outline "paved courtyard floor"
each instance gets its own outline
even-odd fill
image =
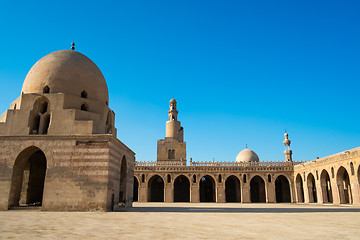
[[[16,210],[0,212],[0,239],[125,239],[244,239],[360,239],[360,207],[304,204],[236,204],[228,203],[224,204],[208,203],[135,203],[133,208],[125,212],[49,212]]]

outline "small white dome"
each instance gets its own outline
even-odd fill
[[[236,162],[259,162],[259,158],[257,154],[253,151],[249,149],[246,148],[239,153],[236,158]]]

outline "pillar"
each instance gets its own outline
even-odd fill
[[[165,197],[164,202],[165,202],[169,203],[174,202],[174,193],[173,184],[171,183],[166,183],[164,191],[164,196],[165,194],[164,199]]]
[[[307,183],[307,180],[306,182],[304,177],[303,185],[304,199],[304,203],[308,203],[310,202],[309,197],[309,191]]]
[[[340,199],[339,190],[335,176],[334,178],[331,178],[330,180],[332,191],[333,200],[333,204],[339,205],[340,203]]]
[[[199,186],[196,184],[191,183],[190,192],[190,202],[196,203],[200,202],[200,199]]]
[[[141,202],[148,202],[147,186],[143,183],[144,184],[140,184],[138,195],[138,201]]]
[[[353,199],[353,204],[356,205],[360,205],[360,198],[359,191],[360,191],[359,187],[359,183],[357,179],[356,174],[350,177],[351,184],[351,188]]]
[[[315,180],[316,189],[317,199],[317,203],[322,204],[323,202],[323,194],[321,185],[321,181],[319,180]]]
[[[241,189],[242,191],[241,198],[241,202],[244,203],[250,203],[251,201],[250,192],[250,188],[249,183],[247,183],[243,185]]]
[[[276,203],[276,196],[275,187],[274,183],[269,183],[269,182],[265,185],[266,189],[266,202],[269,203]]]
[[[216,197],[216,202],[219,203],[224,203],[226,202],[226,198],[225,187],[222,183],[220,186],[220,183],[217,187],[216,192],[217,196]]]

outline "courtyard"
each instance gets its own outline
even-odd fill
[[[349,205],[338,206],[313,204],[252,204],[230,203],[223,204],[215,203],[134,203],[134,207],[124,212],[44,212],[37,209],[4,211],[0,212],[0,239],[359,239],[360,208]]]

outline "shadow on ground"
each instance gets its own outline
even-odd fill
[[[162,212],[193,213],[317,213],[315,212],[324,213],[349,213],[353,212],[356,213],[360,212],[360,208],[349,208],[345,207],[339,208],[324,207],[302,208],[285,208],[287,207],[281,208],[282,207],[276,208],[254,208],[226,208],[216,207],[212,208],[200,207],[159,207],[134,207],[126,211],[129,212],[151,212],[155,213],[158,212]]]

